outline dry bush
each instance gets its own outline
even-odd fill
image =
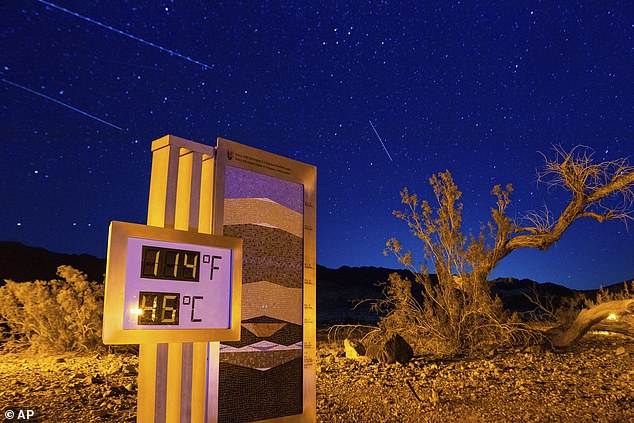
[[[571,296],[558,296],[550,294],[545,294],[539,286],[535,285],[531,290],[523,295],[535,306],[532,310],[527,313],[527,318],[532,321],[552,325],[567,327],[573,322],[588,300],[587,296],[582,292],[578,292]]]
[[[616,301],[634,299],[634,280],[629,283],[625,282],[622,289],[618,291],[614,292],[608,291],[602,287],[598,290],[596,297],[593,299],[586,299],[585,304],[588,308],[593,306],[611,301]]]
[[[396,216],[406,221],[413,234],[422,241],[425,256],[432,264],[438,281],[433,280],[426,264],[417,271],[413,265],[411,252],[405,252],[397,239],[388,240],[386,253],[393,252],[400,262],[412,270],[413,281],[396,274],[392,274],[384,291],[386,299],[376,304],[377,309],[387,314],[379,324],[386,333],[397,332],[416,347],[419,352],[450,356],[489,348],[496,346],[530,342],[538,335],[522,325],[517,317],[504,311],[500,298],[492,297],[488,279],[488,255],[487,236],[483,232],[478,238],[463,236],[461,225],[462,215],[461,193],[454,184],[451,174],[447,171],[429,179],[438,202],[435,212],[427,201],[419,202],[416,195],[410,195],[406,188],[401,194],[402,201],[407,207],[406,212],[395,212]],[[510,221],[500,212],[508,203],[508,197],[511,191],[510,185],[503,191],[498,185],[493,192],[498,200],[498,209],[494,209],[494,222],[488,226],[492,237],[501,232],[506,233],[511,231]],[[414,296],[420,292],[420,301]]]
[[[387,315],[380,321],[381,335],[388,336],[392,333],[397,333],[404,337],[419,353],[443,357],[486,352],[498,347],[507,346],[525,346],[543,341],[541,333],[525,325],[517,314],[504,310],[500,299],[492,296],[482,287],[472,291],[455,289],[439,281],[435,283],[422,281],[422,300],[417,300],[412,293],[412,282],[395,273],[390,276],[390,281],[386,290],[386,299],[376,305]],[[417,275],[413,286],[419,287],[421,275]]]
[[[370,341],[380,333],[380,329],[375,326],[359,324],[338,324],[329,327],[326,332],[327,336],[324,344],[327,343],[333,346],[341,347],[345,339],[361,340],[364,344]]]
[[[61,266],[56,270],[61,280],[26,282],[19,283],[10,281],[0,288],[0,315],[10,331],[13,338],[6,343],[9,348],[17,343],[38,352],[55,353],[74,351],[92,351],[102,347],[101,336],[103,309],[103,284],[88,281],[85,274],[69,266]]]
[[[634,201],[634,167],[625,159],[596,163],[590,150],[579,146],[568,151],[556,146],[554,158],[545,158],[544,170],[538,174],[540,182],[550,187],[562,187],[570,193],[568,204],[556,217],[550,210],[527,213],[521,225],[506,215],[512,189],[510,184],[503,188],[497,184],[492,191],[497,200],[491,212],[492,221],[475,236],[466,237],[462,229],[462,212],[461,193],[455,184],[449,171],[432,176],[429,181],[433,189],[436,202],[435,208],[406,189],[401,192],[402,203],[406,206],[404,211],[394,211],[395,216],[405,221],[415,237],[422,241],[425,263],[417,270],[413,264],[412,253],[404,250],[397,239],[388,240],[386,252],[394,253],[399,261],[412,271],[413,281],[392,275],[385,291],[386,299],[376,305],[388,314],[379,322],[386,332],[397,331],[409,341],[422,348],[445,354],[455,354],[493,345],[533,342],[541,338],[540,333],[528,328],[503,311],[500,300],[492,297],[488,277],[490,273],[505,256],[520,248],[534,248],[545,250],[558,241],[572,223],[581,218],[590,218],[602,222],[607,220],[620,219],[626,222],[632,218]],[[412,294],[412,290],[422,293],[420,302]],[[436,273],[437,284],[430,277],[430,269]],[[577,338],[571,337],[565,342],[575,342]]]

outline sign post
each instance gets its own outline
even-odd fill
[[[148,210],[147,226],[113,221],[110,232],[104,308],[104,343],[140,343],[137,422],[213,422],[256,421],[311,422],[316,420],[315,377],[316,338],[315,243],[315,193],[316,169],[312,166],[219,138],[216,148],[168,135],[152,142],[153,155]]]

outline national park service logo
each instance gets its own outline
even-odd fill
[[[230,162],[233,158],[233,152],[229,150],[227,152],[227,157]]]

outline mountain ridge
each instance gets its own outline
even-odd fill
[[[403,277],[412,277],[409,270],[369,266],[354,267],[344,266],[334,269],[317,264],[317,299],[318,323],[371,322],[378,320],[379,315],[371,310],[371,304],[383,298],[382,289],[390,274],[397,272]],[[106,260],[87,254],[68,254],[52,252],[44,248],[28,246],[15,241],[0,241],[0,286],[4,285],[4,280],[13,280],[17,282],[57,279],[56,270],[59,265],[69,265],[87,274],[90,280],[102,282],[105,276]],[[578,292],[595,295],[598,290],[577,290],[549,282],[541,283],[530,280],[506,277],[492,280],[492,292],[501,298],[506,308],[514,311],[525,312],[535,307],[524,295],[538,289],[541,294],[560,298],[573,296]],[[622,289],[624,283],[617,283],[604,288],[608,291],[616,291]]]
[[[74,254],[56,253],[41,247],[28,246],[16,241],[0,241],[0,286],[6,279],[20,282],[38,280],[49,280],[57,278],[57,267],[61,265],[69,265],[87,274],[88,278],[95,281],[103,281],[105,276],[106,260],[98,258],[89,254]]]

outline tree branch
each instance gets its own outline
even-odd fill
[[[627,169],[622,172],[630,172],[628,173],[623,173],[619,175],[615,175],[611,182],[595,189],[588,197],[588,202],[597,202],[614,193],[623,192],[621,193],[632,195],[632,186],[634,183],[634,171],[631,169]]]
[[[624,300],[610,301],[593,306],[580,312],[574,322],[567,330],[563,331],[556,329],[550,332],[552,342],[555,347],[565,347],[570,345],[575,342],[591,329],[591,327],[605,319],[611,314],[618,316],[634,313],[634,299],[628,300]]]
[[[560,147],[555,149],[557,156],[553,159],[546,158],[545,170],[539,174],[540,180],[550,186],[561,186],[569,190],[573,195],[567,206],[553,223],[547,209],[545,215],[535,212],[528,214],[525,218],[532,225],[528,226],[515,225],[515,234],[509,234],[502,239],[498,238],[495,245],[488,255],[487,259],[491,269],[503,258],[514,250],[521,248],[531,248],[546,249],[558,241],[569,226],[577,219],[583,217],[592,218],[600,222],[617,219],[632,219],[634,199],[634,167],[629,165],[626,159],[598,163],[594,163],[588,149],[575,148],[568,153]],[[622,201],[611,206],[603,202],[613,196],[622,196]],[[496,221],[500,220],[504,210],[499,208],[492,213]]]

